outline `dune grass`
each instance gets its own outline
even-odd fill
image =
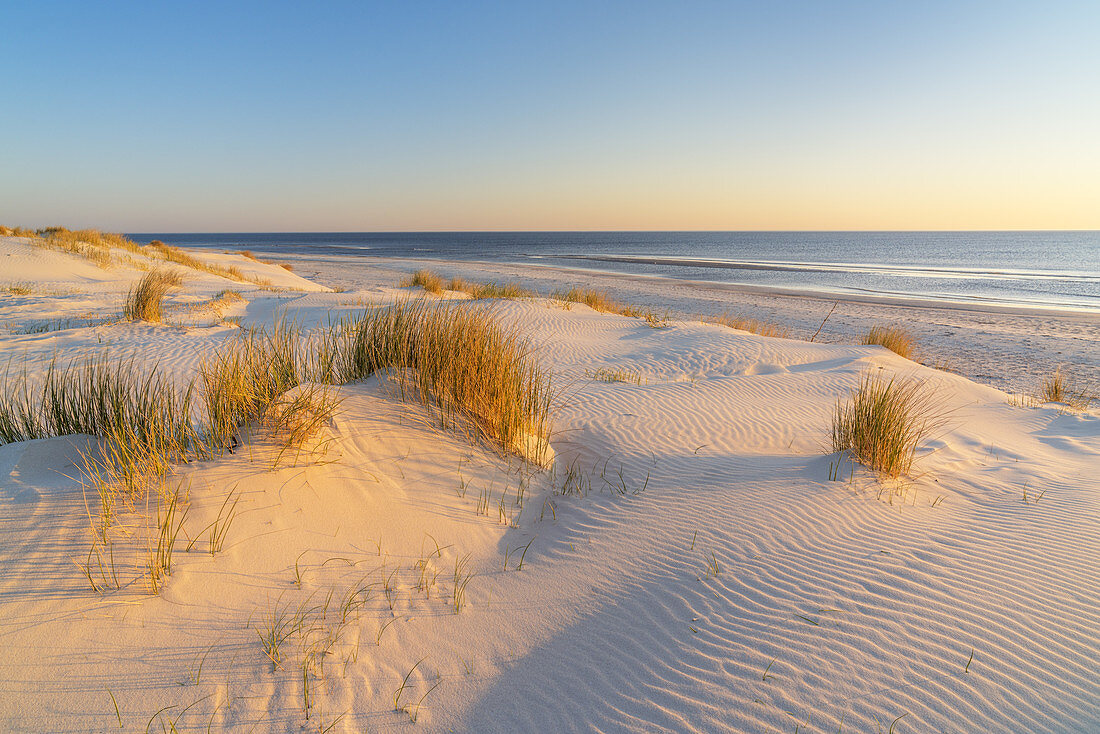
[[[444,290],[444,282],[442,278],[430,270],[424,269],[419,269],[410,276],[402,280],[400,284],[401,287],[420,287],[429,292],[435,294],[441,294]]]
[[[885,477],[894,478],[910,474],[917,446],[943,424],[945,415],[940,408],[928,383],[885,376],[877,372],[863,374],[857,389],[844,400],[838,401],[832,417],[831,446],[832,452],[848,452],[853,459]]]
[[[343,327],[350,338],[344,349],[325,349],[318,353],[336,372],[338,381],[350,381],[382,371],[395,380],[403,398],[416,400],[436,411],[442,425],[455,428],[467,420],[483,438],[504,451],[527,452],[518,447],[533,441],[528,448],[540,454],[546,447],[550,431],[549,418],[551,402],[550,375],[534,357],[530,346],[513,331],[504,330],[490,313],[458,304],[399,301],[389,306],[365,312],[358,320]]]
[[[564,303],[580,303],[598,311],[633,317],[638,317],[643,315],[642,311],[633,307],[619,303],[610,297],[606,292],[592,289],[584,289],[574,288],[567,291],[561,291],[553,293],[551,298]]]
[[[880,345],[907,359],[912,359],[914,352],[914,341],[910,334],[905,330],[899,327],[893,327],[873,326],[861,339],[860,343],[864,345]]]
[[[235,266],[225,267],[204,262],[181,249],[164,243],[158,240],[152,240],[145,249],[145,253],[161,259],[193,269],[240,282],[247,282],[263,286],[271,286],[270,280],[248,276]]]
[[[0,444],[61,435],[86,434],[98,439],[84,457],[78,479],[100,498],[93,529],[105,544],[120,499],[130,506],[152,486],[160,488],[175,464],[217,457],[261,435],[274,442],[273,466],[300,456],[338,407],[334,385],[381,373],[393,380],[402,399],[425,404],[446,428],[468,430],[500,449],[539,463],[549,446],[551,402],[550,375],[535,358],[527,343],[503,327],[486,311],[461,305],[397,302],[305,335],[292,325],[282,324],[271,330],[245,330],[202,362],[197,380],[181,386],[157,368],[102,357],[65,366],[52,362],[42,375],[5,371],[0,382]]]
[[[400,287],[420,287],[432,294],[439,295],[446,291],[463,292],[469,294],[474,299],[486,299],[499,298],[504,299],[534,297],[535,293],[514,283],[473,283],[458,277],[454,277],[447,281],[437,274],[427,269],[420,269],[400,282]]]
[[[640,373],[622,368],[613,369],[607,368],[598,368],[597,370],[585,370],[585,376],[595,381],[611,383],[629,383],[637,385],[643,385],[646,381]]]
[[[1061,403],[1075,410],[1084,410],[1100,398],[1096,390],[1087,385],[1080,384],[1075,375],[1065,373],[1061,366],[1050,375],[1041,379],[1037,395],[1038,401],[1047,402]]]
[[[259,258],[252,252],[247,250],[243,250],[236,253],[248,259],[261,264],[272,265],[276,265],[288,271],[293,271],[293,266],[287,263],[280,263],[276,261]]]
[[[162,305],[164,297],[171,288],[178,287],[182,282],[182,278],[177,271],[172,271],[157,269],[149,272],[139,280],[137,284],[129,290],[124,309],[124,316],[127,320],[159,323],[162,319]]]
[[[514,283],[499,284],[490,282],[477,284],[465,284],[464,288],[458,289],[468,293],[474,299],[489,299],[498,298],[503,299],[526,298],[535,297],[535,293]]]
[[[707,322],[716,324],[766,337],[785,338],[790,338],[790,333],[788,328],[775,323],[742,316],[730,313],[726,313],[708,318]]]

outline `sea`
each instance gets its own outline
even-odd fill
[[[434,259],[519,264],[767,288],[836,296],[855,296],[1100,313],[1100,231],[832,232],[690,232],[509,232],[135,233],[128,235],[141,243],[156,239],[178,246],[252,251],[258,254],[313,257]]]

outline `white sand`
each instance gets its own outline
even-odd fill
[[[73,561],[85,562],[91,538],[80,484],[72,479],[83,436],[0,446],[0,731],[108,731],[121,730],[238,731],[662,731],[880,731],[911,732],[1083,732],[1100,730],[1100,416],[1014,405],[996,388],[911,363],[881,348],[770,339],[684,320],[658,330],[636,320],[536,300],[483,303],[539,344],[565,399],[555,418],[555,469],[533,470],[436,427],[421,407],[403,404],[377,379],[339,388],[344,399],[324,454],[273,472],[263,447],[179,469],[173,480],[190,487],[186,535],[199,538],[190,552],[182,539],[167,588],[154,598],[140,578],[145,508],[119,519],[117,568],[123,588],[95,595]],[[327,293],[276,267],[251,264],[282,287],[313,288],[313,292],[260,290],[203,275],[170,297],[167,326],[114,323],[35,334],[0,334],[3,355],[36,371],[54,355],[135,355],[189,380],[202,354],[238,332],[224,315],[258,326],[287,316],[308,328],[335,313],[395,297],[392,273],[342,273],[350,292]],[[933,380],[954,411],[949,429],[923,448],[904,502],[857,467],[828,482],[831,457],[823,453],[832,405],[870,368]],[[103,271],[68,255],[31,250],[21,240],[0,240],[0,286],[19,281],[36,293],[0,296],[0,323],[117,315],[137,269]],[[275,614],[300,612],[301,623],[283,644],[284,664],[274,671],[258,635]],[[241,498],[222,553],[211,556],[203,530],[230,492]],[[239,289],[249,301],[220,316],[192,307],[225,288]],[[457,615],[451,604],[455,561],[468,555],[468,603]],[[324,678],[312,677],[309,719],[303,704],[302,658],[312,650],[323,662]],[[587,498],[557,494],[571,464],[592,483]],[[605,383],[585,377],[599,369],[635,370],[645,384]],[[394,709],[394,694],[412,669],[398,705],[421,703],[416,724]],[[429,597],[417,588],[421,558],[435,581]],[[370,588],[353,606],[344,620],[339,607],[356,588]],[[515,517],[515,494],[524,485],[526,508]],[[488,515],[477,513],[478,500],[489,492]],[[520,571],[517,550],[530,543]]]
[[[839,299],[806,293],[802,294],[727,284],[634,277],[584,270],[484,263],[331,256],[294,259],[296,270],[323,284],[356,288],[365,284],[392,284],[419,267],[428,267],[449,278],[454,275],[477,281],[513,281],[544,294],[575,286],[607,290],[624,302],[640,304],[686,319],[732,312],[789,326],[792,336],[805,339],[816,333],[835,302],[839,303],[815,341],[852,344],[873,324],[900,324],[917,339],[919,362],[945,366],[972,379],[1012,392],[1032,392],[1041,378],[1061,366],[1087,382],[1100,386],[1100,314],[991,306],[984,308],[893,298]]]

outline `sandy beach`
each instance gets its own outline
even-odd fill
[[[13,732],[168,731],[298,732],[303,731],[1066,732],[1100,731],[1100,413],[1029,397],[1060,366],[1085,381],[1100,381],[1100,318],[1088,315],[956,309],[901,303],[843,301],[810,343],[834,301],[808,296],[494,264],[297,257],[268,262],[234,253],[193,250],[198,268],[170,250],[107,248],[107,262],[22,238],[0,237],[0,351],[5,359],[5,406],[37,391],[51,365],[100,359],[203,392],[200,369],[247,332],[290,324],[302,343],[336,332],[335,320],[386,309],[397,300],[483,313],[545,370],[553,390],[547,451],[510,438],[494,443],[476,423],[449,422],[390,371],[316,388],[339,402],[307,440],[287,454],[256,425],[242,426],[218,454],[179,461],[120,501],[106,524],[86,468],[105,442],[81,433],[0,444],[0,730]],[[912,472],[890,480],[830,448],[831,416],[866,375],[925,383],[944,418],[917,448]],[[398,282],[422,266],[470,281],[516,282],[542,297],[471,299],[463,292],[430,293]],[[146,274],[166,268],[182,278],[166,292],[160,322],[122,318],[128,295]],[[647,321],[547,297],[572,287],[594,288],[667,317]],[[904,326],[916,338],[919,363],[858,340],[872,324]],[[699,320],[726,311],[786,324],[792,339],[770,338]],[[175,555],[153,591],[149,563],[167,544]],[[194,420],[212,422],[196,396]],[[277,399],[312,389],[305,381]]]
[[[455,275],[473,280],[513,282],[547,295],[566,286],[605,289],[627,303],[638,303],[683,319],[714,316],[728,312],[785,325],[795,338],[808,339],[821,327],[815,342],[851,344],[873,323],[898,324],[912,333],[918,343],[919,361],[948,368],[976,381],[1010,392],[1032,392],[1039,380],[1061,366],[1090,384],[1100,384],[1100,315],[1078,312],[937,304],[902,298],[869,297],[859,300],[714,283],[688,282],[662,278],[640,278],[571,269],[528,267],[484,263],[332,257],[311,259],[294,257],[292,261],[313,280],[336,287],[385,286],[424,266],[448,277]],[[828,315],[835,302],[838,309]]]

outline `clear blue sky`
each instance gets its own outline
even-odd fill
[[[33,226],[59,224],[129,231],[214,231],[484,229],[767,229],[1100,228],[1100,2],[693,2],[81,3],[7,1],[0,8],[0,224]]]

